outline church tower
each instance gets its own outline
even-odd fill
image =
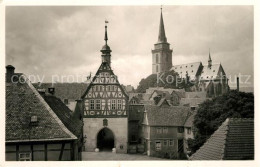
[[[159,73],[164,71],[168,71],[171,69],[172,65],[172,50],[170,49],[170,45],[167,41],[167,39],[165,33],[163,18],[162,11],[162,7],[161,10],[161,15],[160,20],[159,31],[158,40],[156,44],[154,44],[154,50],[152,50],[152,73],[154,74]]]

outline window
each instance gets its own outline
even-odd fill
[[[183,133],[184,132],[184,128],[182,127],[178,127],[178,133]]]
[[[164,134],[168,133],[168,128],[166,127],[163,128],[163,132]]]
[[[114,91],[116,91],[117,90],[117,86],[114,86]]]
[[[93,110],[94,108],[94,100],[90,100],[90,109]]]
[[[168,140],[164,140],[164,146],[168,146]]]
[[[162,150],[161,149],[161,143],[162,142],[158,141],[154,144],[156,144],[156,151]]]
[[[117,102],[117,109],[122,109],[122,100],[120,98]]]
[[[103,86],[100,86],[100,91],[103,91]]]
[[[116,100],[112,99],[114,100],[111,100],[111,109],[114,110],[116,109]]]
[[[158,64],[156,67],[156,72],[160,71],[158,69]]]
[[[106,91],[110,91],[110,85],[108,86],[107,87],[108,90]]]
[[[108,126],[108,121],[109,120],[105,119],[103,121],[103,126]]]
[[[187,134],[191,134],[191,128],[187,128]]]
[[[99,91],[99,85],[96,86],[96,91]]]
[[[159,54],[156,54],[156,63],[160,62],[159,61],[158,58],[159,60],[158,55]]]
[[[169,140],[169,146],[173,146],[174,144],[174,140],[170,139],[172,140]]]
[[[64,99],[64,104],[67,105],[68,105],[68,99]]]
[[[29,122],[33,123],[38,121],[37,118],[37,116],[33,115],[35,116],[31,116],[31,121]]]
[[[96,100],[96,109],[99,110],[101,109],[101,100]]]
[[[31,153],[19,153],[19,161],[31,161]]]
[[[157,128],[156,129],[157,134],[161,134],[162,132],[162,128],[159,127]]]

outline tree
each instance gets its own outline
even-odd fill
[[[188,91],[191,86],[193,86],[193,85],[190,81],[189,83],[188,75],[186,78],[188,79],[183,79],[179,78],[179,77],[178,73],[177,73],[172,70],[173,71],[169,71],[156,74],[152,74],[147,77],[148,78],[143,79],[140,81],[138,86],[136,92],[143,93],[150,87],[160,87],[177,89],[181,89],[183,88]]]
[[[206,101],[200,105],[194,118],[194,126],[196,131],[194,140],[188,140],[188,144],[190,148],[192,153],[193,153],[202,146],[205,142],[218,128],[227,118],[254,118],[254,97],[253,93],[240,92],[233,90],[221,96]]]

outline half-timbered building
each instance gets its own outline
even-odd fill
[[[102,48],[102,62],[99,68],[85,92],[82,97],[82,103],[84,110],[83,114],[84,126],[84,135],[86,135],[86,140],[85,145],[86,151],[101,151],[105,150],[110,151],[115,151],[118,153],[127,153],[128,135],[128,97],[125,91],[120,84],[118,80],[111,67],[111,52],[110,48],[107,43],[107,26],[105,26],[105,44]]]

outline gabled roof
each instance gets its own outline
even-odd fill
[[[149,126],[183,126],[185,122],[190,111],[190,109],[189,107],[179,106],[161,107],[152,105],[145,105],[145,109],[146,113],[145,113],[147,117]]]
[[[198,75],[199,68],[203,65],[202,64],[201,62],[197,62],[193,63],[190,63],[186,64],[176,65],[172,66],[171,70],[173,70],[178,73],[181,78],[186,78],[186,73],[188,73],[188,75],[190,78],[190,80],[195,80],[197,75]]]
[[[100,73],[105,72],[111,73],[109,74],[114,77],[116,81],[117,82],[113,84],[118,84],[119,87],[124,95],[128,98],[129,98],[128,94],[125,89],[124,89],[122,85],[120,85],[120,84],[116,75],[115,75],[108,62],[102,62],[94,77],[91,82],[88,86],[84,92],[81,97],[81,99],[85,98],[85,97],[89,90],[92,86],[92,85],[96,84],[94,82],[97,78],[98,76],[99,78]]]
[[[72,111],[58,98],[52,95],[47,95],[43,96],[44,99],[55,113],[66,127],[75,135],[79,137],[80,136],[82,132],[83,124],[80,120],[73,117],[72,115]]]
[[[74,99],[72,100],[80,99],[81,96],[87,88],[89,84],[87,83],[53,83],[55,84],[49,83],[43,83],[37,84],[39,83],[35,83],[33,84],[36,89],[40,88],[41,89],[46,89],[44,90],[48,91],[48,88],[54,87],[55,89],[55,96],[61,99]]]
[[[191,160],[235,160],[254,159],[254,119],[231,118],[227,118],[222,124],[199,150],[190,157]]]
[[[42,97],[30,82],[27,77],[23,76],[25,83],[6,83],[6,125],[5,129],[6,135],[6,142],[15,142],[38,141],[45,141],[52,140],[50,141],[59,140],[74,140],[78,138],[69,131]],[[30,125],[30,121],[32,116],[37,116],[37,125]]]
[[[161,106],[167,104],[165,105],[171,106],[167,100],[165,99],[167,98],[161,98],[157,105],[157,106]]]
[[[225,73],[221,65],[222,64],[214,64],[210,67],[209,68],[206,64],[203,68],[200,76],[200,80],[207,80],[218,79],[221,74],[220,73],[220,72],[224,73],[221,75],[225,75]]]

